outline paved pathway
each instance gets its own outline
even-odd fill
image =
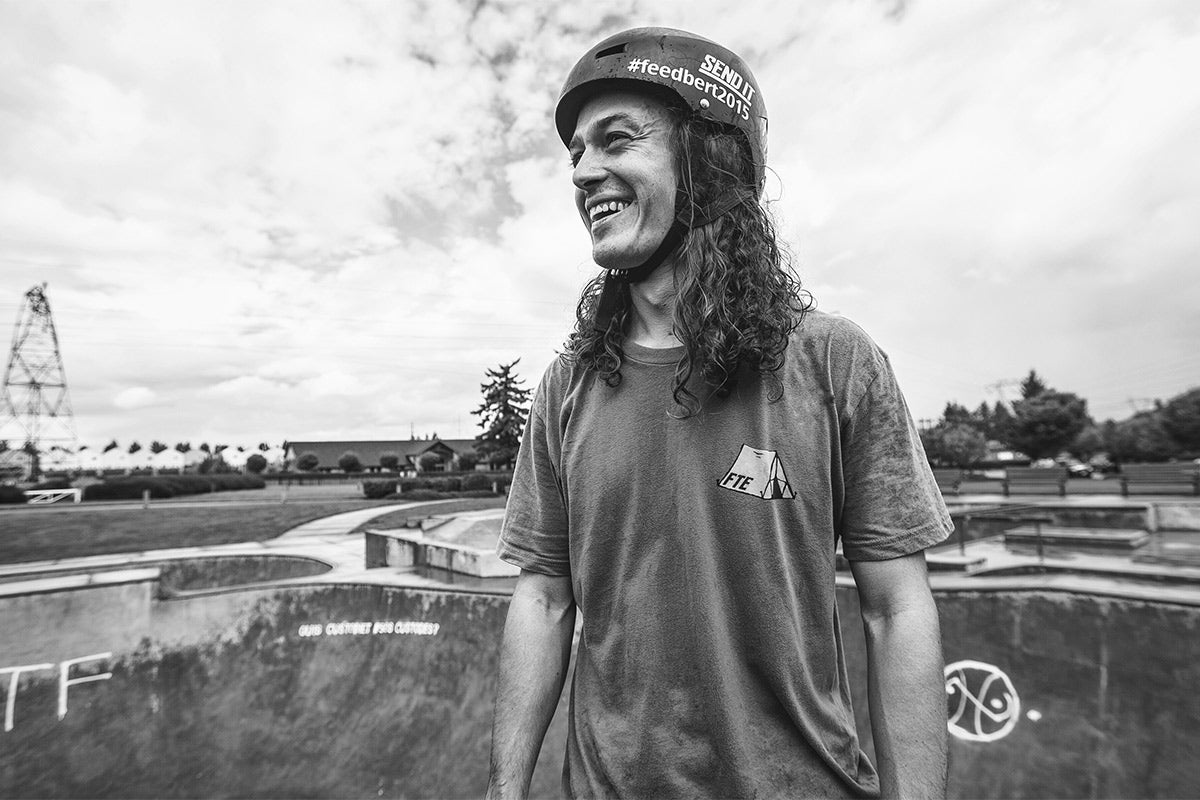
[[[421,510],[431,514],[450,501],[430,501],[399,505],[385,505],[336,514],[299,525],[272,539],[261,541],[131,552],[12,564],[0,566],[0,581],[35,579],[68,571],[77,573],[92,570],[110,570],[125,567],[133,568],[175,559],[204,557],[271,554],[314,558],[332,565],[332,570],[315,577],[320,580],[362,578],[367,571],[365,565],[365,537],[361,535],[347,535],[359,525],[377,517],[399,510]],[[390,582],[381,570],[371,570],[372,582]],[[285,582],[302,582],[311,579],[292,579]]]

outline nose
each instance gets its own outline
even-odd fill
[[[585,190],[598,184],[604,180],[606,174],[603,168],[602,160],[599,153],[591,149],[583,151],[572,172],[572,182],[579,190]]]

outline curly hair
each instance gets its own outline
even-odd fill
[[[774,374],[781,366],[789,338],[813,303],[810,293],[802,289],[786,251],[779,245],[770,213],[758,199],[754,165],[743,133],[672,107],[673,141],[680,186],[676,215],[684,219],[703,218],[710,203],[734,195],[738,201],[723,215],[686,233],[675,257],[674,332],[686,351],[676,366],[673,397],[686,418],[697,414],[703,403],[692,378],[698,374],[703,380],[703,393],[726,397],[747,372],[775,380],[770,396],[779,397],[783,387]],[[602,273],[586,284],[576,308],[576,325],[566,344],[566,355],[592,370],[611,388],[620,385],[624,340],[632,304],[628,284],[620,283],[616,309],[606,330],[596,330],[595,317],[606,275]]]

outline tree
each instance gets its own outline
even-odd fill
[[[1046,388],[1028,398],[1014,402],[1014,417],[1010,437],[1010,445],[1034,459],[1054,457],[1069,445],[1090,422],[1086,407],[1086,401],[1072,393],[1058,391]]]
[[[394,452],[385,452],[380,455],[379,463],[382,468],[389,471],[396,471],[400,463],[400,456]]]
[[[1041,394],[1048,390],[1048,386],[1036,372],[1035,370],[1031,369],[1029,374],[1021,383],[1021,387],[1022,399],[1028,400]]]
[[[118,448],[119,446],[117,440],[113,439],[104,448],[102,452],[106,453]]]
[[[150,446],[151,452],[156,455],[169,449],[168,445],[157,440],[154,440]]]
[[[523,380],[517,377],[513,371],[519,359],[509,364],[502,364],[496,369],[487,370],[488,381],[480,385],[484,400],[480,407],[471,413],[480,417],[479,425],[484,430],[476,438],[476,450],[481,458],[493,464],[509,467],[515,459],[528,415],[528,404],[533,391],[522,386]]]
[[[186,455],[192,448],[189,442],[180,442],[176,444],[174,449],[182,454]]]
[[[361,458],[356,452],[348,451],[339,456],[338,465],[341,470],[346,473],[360,472],[362,469],[362,463]]]
[[[247,458],[245,464],[247,471],[257,475],[263,472],[266,468],[268,464],[267,459],[262,455],[258,453],[254,453]]]
[[[970,425],[974,422],[972,413],[964,406],[954,402],[948,402],[944,410],[942,417],[942,421],[947,424],[966,424]]]
[[[1177,446],[1163,424],[1162,415],[1157,411],[1137,413],[1129,419],[1118,422],[1106,422],[1104,428],[1104,436],[1110,458],[1119,463],[1164,461],[1177,453]]]
[[[1187,453],[1200,455],[1200,388],[1195,388],[1171,398],[1163,407],[1161,413],[1162,425],[1181,450]]]
[[[319,464],[319,458],[315,452],[307,452],[298,457],[296,464],[296,468],[302,471],[311,471],[317,468]]]
[[[257,447],[260,452],[264,453],[268,452],[271,448],[269,444],[265,442],[260,442]]]
[[[208,443],[205,442],[200,445],[199,450],[207,454],[211,455],[212,450]]]
[[[0,440],[0,453],[7,452],[10,448],[9,442],[6,440]]]
[[[134,454],[142,450],[142,447],[136,440],[129,445],[128,452],[130,454]]]
[[[444,462],[442,458],[437,452],[427,452],[420,455],[417,461],[419,470],[423,472],[432,471]]]
[[[1087,461],[1096,455],[1106,450],[1106,444],[1104,436],[1100,428],[1093,424],[1083,429],[1067,449],[1075,457],[1083,461]]]
[[[461,471],[470,471],[474,469],[479,460],[477,455],[473,452],[463,452],[456,455],[456,468]]]
[[[987,441],[984,435],[972,425],[961,422],[942,422],[921,434],[922,442],[926,450],[926,455],[932,463],[939,465],[947,465],[965,468],[972,466],[985,458],[987,454]]]
[[[1012,429],[1014,420],[1012,413],[1003,403],[997,402],[990,416],[988,428],[985,432],[989,439],[997,441],[1006,446],[1011,446]]]

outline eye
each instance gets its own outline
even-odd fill
[[[604,140],[606,146],[611,146],[621,141],[629,140],[632,138],[630,134],[622,131],[612,131],[607,133]]]
[[[569,153],[569,159],[571,168],[574,169],[577,167],[579,162],[582,157],[583,153],[582,151],[573,151]]]

